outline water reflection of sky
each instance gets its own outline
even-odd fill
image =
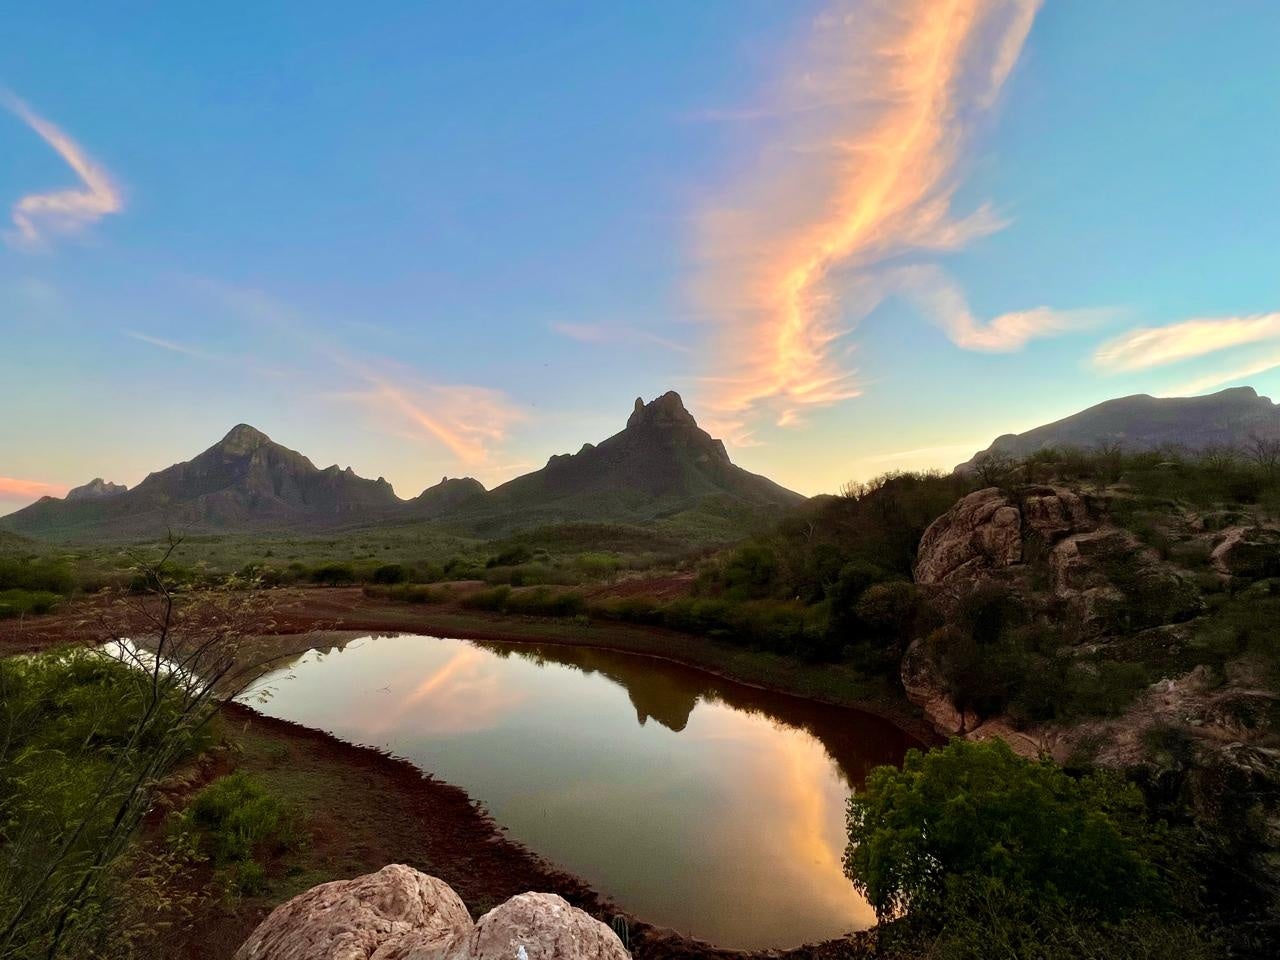
[[[841,873],[845,803],[850,789],[874,764],[899,761],[910,739],[878,718],[734,684],[678,665],[599,650],[556,646],[520,646],[403,636],[362,639],[327,652],[312,651],[265,680],[274,692],[260,710],[405,756],[481,801],[515,838],[587,880],[638,916],[731,947],[789,946],[871,925],[874,916]]]

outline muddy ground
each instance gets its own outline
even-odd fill
[[[407,761],[341,741],[325,733],[265,716],[237,703],[223,706],[218,729],[224,749],[177,777],[178,787],[164,797],[164,806],[180,808],[199,787],[237,768],[252,774],[297,809],[306,842],[268,858],[270,892],[260,897],[234,898],[221,894],[210,871],[196,871],[191,880],[203,896],[194,918],[165,933],[165,954],[204,960],[225,960],[277,903],[316,884],[371,872],[389,863],[405,863],[448,881],[476,917],[514,894],[530,890],[555,892],[606,922],[625,916],[634,955],[641,960],[748,957],[825,958],[869,956],[872,936],[864,934],[790,950],[751,955],[722,949],[650,926],[512,840],[463,790],[432,778]],[[359,588],[299,588],[273,591],[274,636],[269,640],[282,655],[354,633],[399,631],[500,641],[598,645],[672,659],[757,684],[871,708],[932,740],[919,718],[889,697],[867,701],[854,693],[830,695],[815,668],[743,658],[701,639],[653,628],[619,624],[584,626],[540,619],[481,615],[450,604],[424,606],[368,598]],[[61,644],[99,642],[114,614],[100,598],[72,602],[53,614],[0,624],[0,655],[30,652]],[[164,809],[149,820],[147,843],[164,843]]]

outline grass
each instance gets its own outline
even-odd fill
[[[187,810],[175,818],[175,833],[186,835],[188,849],[208,858],[221,871],[230,887],[241,895],[262,893],[268,890],[266,868],[257,857],[275,855],[299,845],[301,839],[296,814],[256,777],[244,771],[238,771],[216,781],[198,794]]]

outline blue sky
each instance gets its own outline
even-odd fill
[[[387,477],[405,497],[448,474],[498,482],[620,429],[634,399],[675,388],[741,464],[809,494],[895,467],[951,466],[1000,433],[1027,428],[1117,394],[1206,392],[1242,382],[1280,395],[1280,73],[1271,66],[1280,37],[1280,7],[1266,2],[842,1],[654,3],[274,4],[236,15],[217,5],[26,4],[8,13],[0,46],[0,298],[0,511],[101,475],[125,483],[201,450],[243,420],[316,460]]]

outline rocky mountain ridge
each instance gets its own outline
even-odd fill
[[[1243,447],[1258,438],[1280,442],[1280,406],[1246,385],[1196,397],[1158,398],[1143,394],[1109,400],[1062,419],[1019,434],[1002,434],[988,448],[955,469],[968,470],[979,456],[987,455],[1020,458],[1048,448],[1095,448],[1102,445],[1118,445],[1129,453],[1166,447],[1197,451],[1212,447]]]
[[[620,520],[642,522],[715,500],[728,509],[758,510],[793,505],[805,498],[732,464],[722,442],[701,430],[676,393],[670,392],[646,404],[639,398],[623,430],[598,444],[585,444],[578,453],[552,456],[544,468],[516,478],[488,492],[475,478],[446,478],[409,501],[401,500],[383,478],[369,480],[336,465],[320,469],[300,453],[279,444],[248,424],[238,424],[219,442],[192,459],[153,473],[131,490],[97,480],[61,500],[49,496],[0,520],[0,528],[30,536],[60,539],[83,537],[114,539],[161,535],[167,530],[208,531],[316,530],[421,521],[447,522],[459,528],[489,533],[562,520]]]

